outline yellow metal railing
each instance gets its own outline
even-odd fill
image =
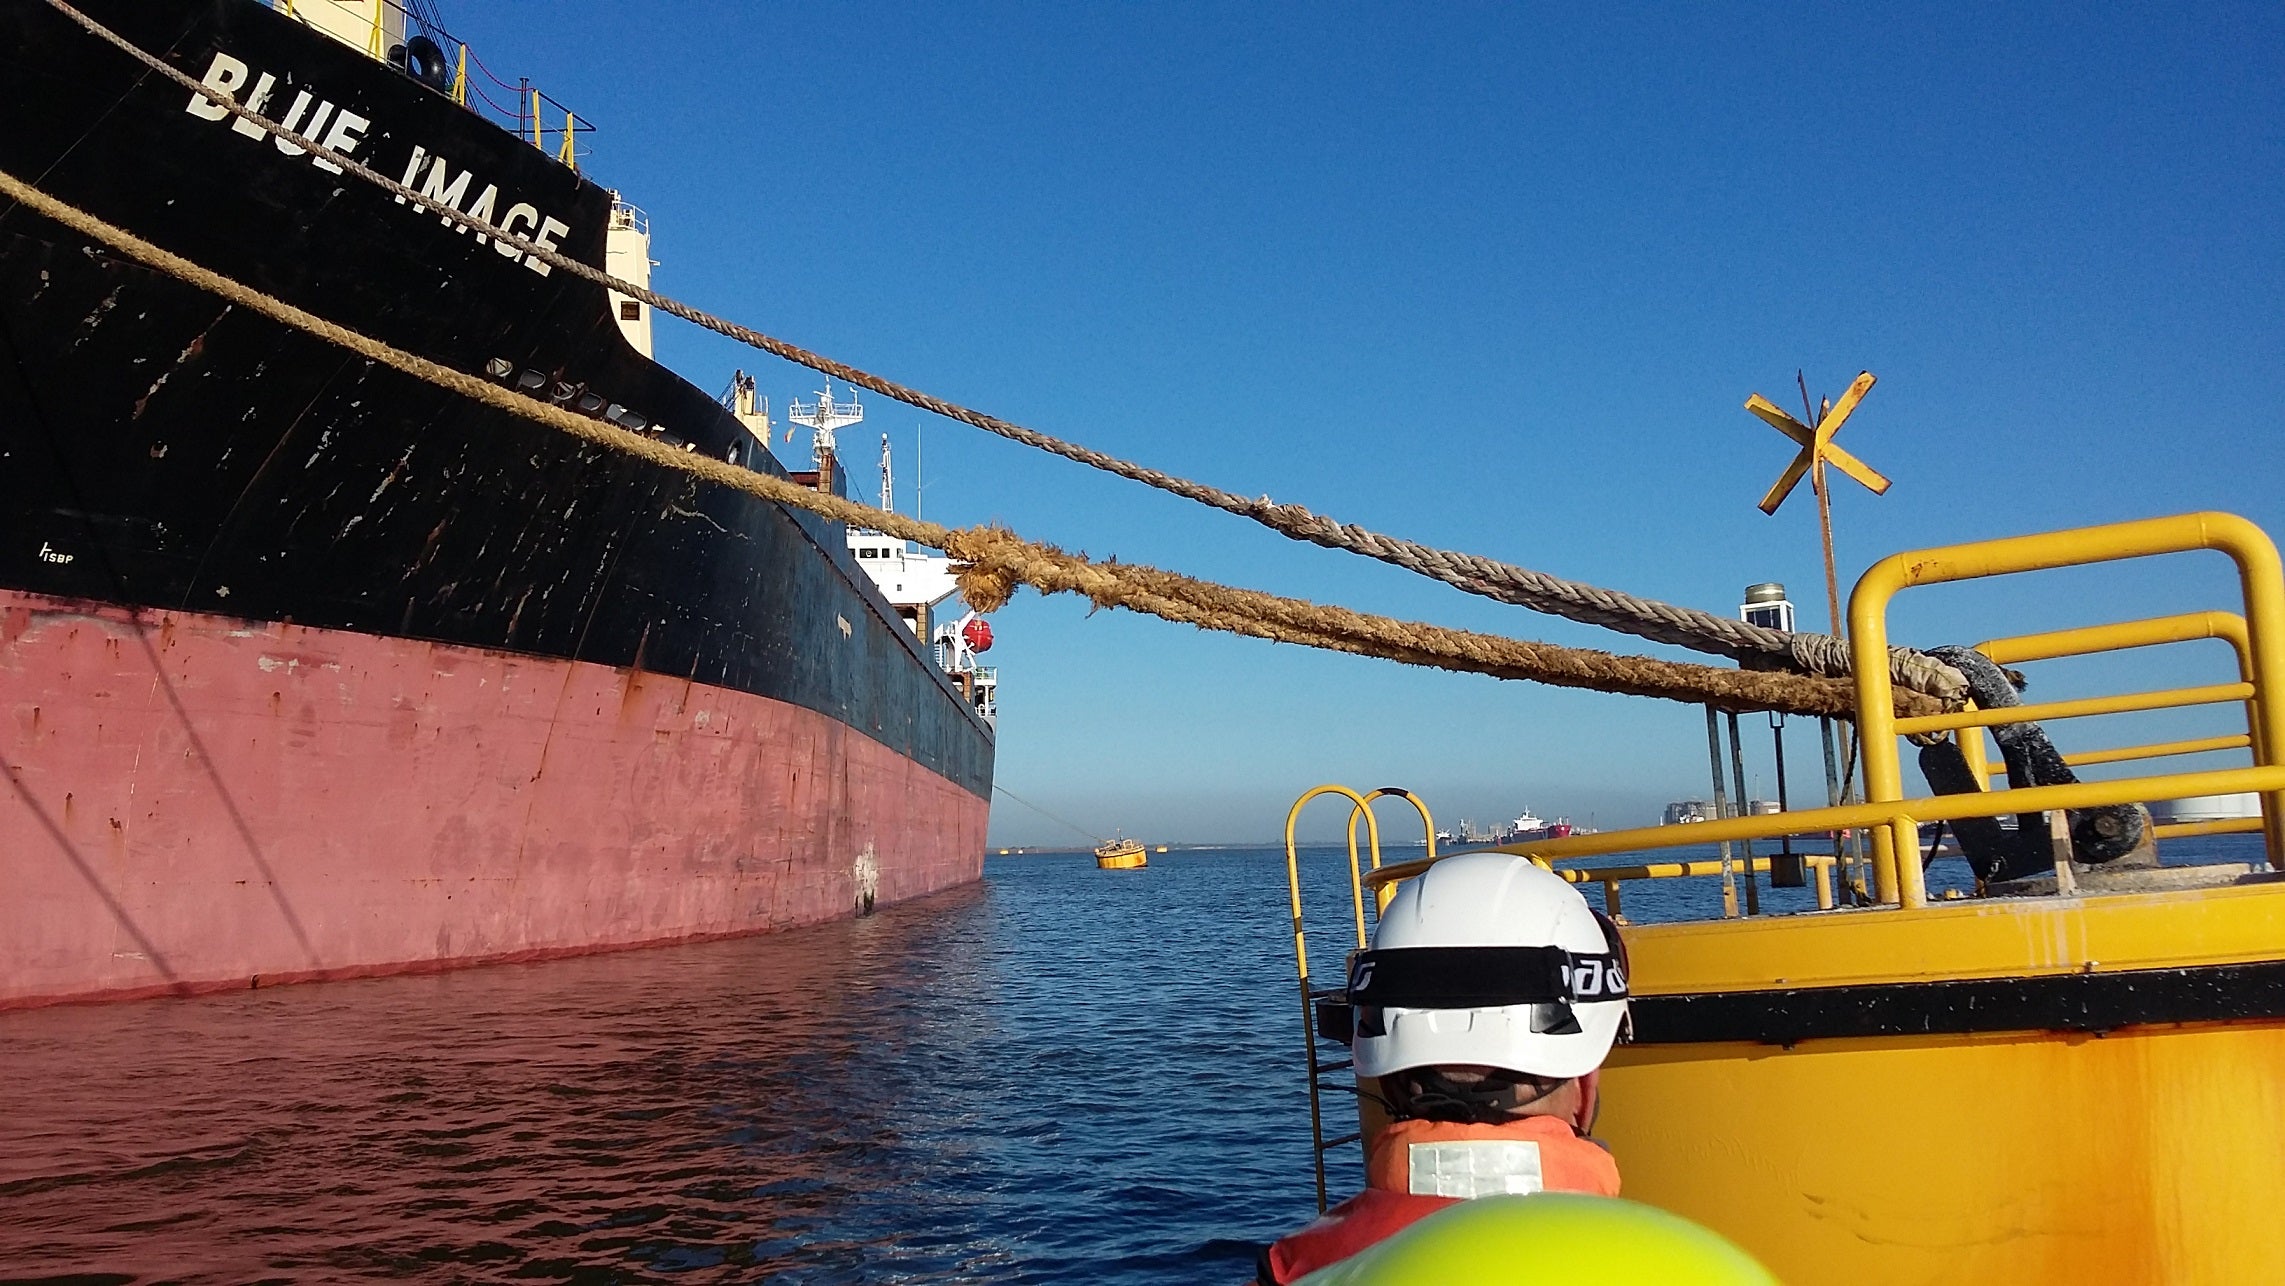
[[[387,37],[392,29],[390,14],[399,15],[398,29],[414,23],[438,42],[439,49],[455,48],[456,64],[446,93],[454,103],[478,112],[480,102],[494,120],[573,170],[578,170],[579,154],[578,134],[593,131],[593,125],[580,122],[574,113],[527,81],[515,86],[491,74],[477,58],[478,70],[515,101],[512,111],[470,82],[470,46],[435,25],[422,20],[399,0],[359,0],[359,5],[344,12],[338,0],[331,7],[298,5],[292,0],[271,0],[272,7],[282,14],[315,27],[353,47],[361,47],[374,60],[402,62],[403,50],[393,48]],[[556,131],[543,120],[543,108],[551,105],[563,114],[560,138],[551,144],[549,136]],[[371,3],[369,20],[362,5]]]
[[[2250,684],[2254,672],[2245,618],[2230,612],[2202,611],[2077,629],[1988,640],[1976,649],[2000,665],[2157,645],[2215,639],[2231,644],[2242,682]],[[2251,748],[2255,738],[2250,732],[2075,752],[2062,756],[2066,766],[2079,767]],[[2153,829],[2159,839],[2219,833],[2244,833],[2262,830],[2259,817],[2205,822],[2160,824]],[[1963,728],[1956,738],[1971,769],[1982,781],[2005,774],[2005,766],[1992,767],[1983,737]],[[2254,701],[2245,702],[2249,730],[2256,725],[2259,715]]]
[[[2006,791],[1920,797],[1907,800],[1880,801],[1594,834],[1500,846],[1487,851],[1518,853],[1549,863],[1569,858],[1631,854],[1693,844],[1808,836],[1857,827],[1900,827],[1914,833],[1919,823],[2012,813],[2081,809],[2210,793],[2257,793],[2272,796],[2285,791],[2285,766],[2256,766],[2194,773],[2024,788]],[[1432,863],[1426,859],[1380,867],[1363,877],[1366,886],[1380,889],[1420,873]]]
[[[1325,1089],[1354,1089],[1323,1084],[1322,1075],[1350,1068],[1350,1062],[1322,1063],[1319,1057],[1315,1001],[1343,988],[1314,988],[1308,960],[1297,832],[1298,819],[1306,805],[1321,796],[1336,795],[1351,801],[1351,810],[1345,826],[1355,947],[1360,950],[1370,945],[1364,906],[1364,891],[1370,884],[1358,843],[1358,825],[1361,819],[1366,828],[1371,869],[1381,870],[1380,826],[1371,801],[1395,796],[1413,804],[1424,825],[1426,856],[1435,858],[1435,828],[1428,807],[1416,794],[1403,788],[1383,787],[1363,795],[1339,785],[1318,785],[1301,796],[1289,810],[1285,831],[1291,924],[1297,966],[1307,1066],[1318,1208],[1321,1213],[1328,1207],[1324,1157],[1329,1150],[1360,1139],[1362,1131],[1326,1138],[1321,1094]],[[1385,891],[1376,902],[1375,913],[1387,904]]]
[[[2285,727],[2269,703],[2285,683],[2285,582],[2275,547],[2256,526],[2230,514],[2200,513],[1916,552],[1885,559],[1867,572],[1852,595],[1850,615],[1867,798],[1864,803],[1500,846],[1542,861],[1641,853],[1691,844],[1768,839],[1868,828],[1874,837],[1875,886],[1880,901],[1909,908],[1927,904],[1921,862],[1898,860],[1905,851],[1917,856],[1919,824],[2013,813],[2055,812],[2217,794],[2252,793],[2262,797],[2261,817],[2159,827],[2164,837],[2260,830],[2273,869],[2285,869]],[[2230,683],[1902,719],[1894,715],[1886,620],[1889,600],[1906,587],[2195,550],[2226,552],[2237,564],[2245,613],[2200,612],[1991,641],[1981,649],[1997,663],[2042,659],[2209,638],[2228,640],[2237,654],[2239,679]],[[2171,708],[2219,702],[2244,703],[2248,733],[2086,752],[2065,761],[2091,765],[2246,747],[2253,766],[1906,799],[1896,738],[1912,732],[1955,731],[1980,781],[1993,776],[1980,728],[2029,720]],[[1567,879],[1603,884],[1614,901],[1618,880],[1713,873],[1720,864],[1710,861],[1564,870]],[[1380,868],[1362,878],[1385,900],[1393,883],[1419,873],[1433,858]]]
[[[1928,731],[2040,718],[2232,700],[2249,703],[2249,734],[2256,770],[2285,762],[2285,745],[2277,744],[2281,726],[2267,704],[2285,684],[2285,581],[2274,544],[2253,524],[2234,515],[2206,512],[1954,546],[1891,556],[1872,566],[1858,582],[1849,609],[1852,654],[1857,676],[1858,714],[1868,802],[1900,803],[1904,798],[1896,737],[1908,729]],[[2247,641],[2241,653],[2241,683],[2144,694],[1904,720],[1896,719],[1888,664],[1887,604],[1904,588],[2195,550],[2223,551],[2238,565]],[[2167,793],[2155,785],[2169,778],[2128,779],[2103,785],[2128,788],[2121,796],[2062,806],[2085,807],[2255,788],[2265,794],[2263,827],[2272,866],[2285,861],[2285,789],[2223,785],[2226,771],[2180,779],[2187,785]],[[1893,818],[1873,831],[1879,899],[1913,908],[1925,904],[1925,887],[1919,862],[1899,862],[1901,851],[1917,851],[1917,834]],[[2026,796],[2042,789],[2007,792],[2008,802],[1989,811],[2037,811]],[[1924,820],[1931,815],[1923,800],[1912,803]],[[2075,641],[2089,651],[2097,645],[2092,638]]]
[[[2064,762],[2072,766],[2088,766],[2250,747],[2252,738],[2247,734],[2229,735],[2072,753],[2063,756]],[[1993,774],[2002,774],[2007,770],[2003,767],[1989,771]]]
[[[2242,682],[2110,695],[2005,707],[1997,709],[1970,709],[1950,713],[1893,719],[1892,733],[1899,736],[2096,715],[2144,711],[2196,705],[2250,701],[2255,695],[2254,685]]]
[[[1626,881],[1717,876],[1725,873],[1720,858],[1613,866],[1558,868],[1541,863],[1573,884],[1600,884],[1603,888],[1606,912],[1616,919],[1624,913],[1620,885]],[[1818,910],[1832,910],[1835,904],[1833,871],[1838,859],[1832,854],[1809,853],[1794,855],[1816,874],[1815,894]],[[1759,856],[1748,859],[1732,859],[1731,870],[1745,869],[1750,874],[1768,874],[1772,869],[1775,858]],[[1385,883],[1375,891],[1385,898],[1393,889]]]

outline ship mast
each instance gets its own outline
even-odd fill
[[[890,438],[885,431],[881,438],[880,479],[880,508],[885,512],[893,512],[893,489]]]
[[[852,396],[849,400],[837,402],[831,391],[830,377],[815,402],[796,400],[788,404],[787,421],[808,425],[812,430],[812,450],[818,477],[817,490],[832,494],[836,446],[836,430],[863,421],[864,411]]]

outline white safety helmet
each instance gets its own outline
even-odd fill
[[[1400,886],[1379,922],[1371,949],[1355,954],[1347,996],[1354,1009],[1353,1060],[1358,1075],[1380,1076],[1433,1065],[1481,1065],[1539,1077],[1572,1078],[1598,1068],[1619,1036],[1628,1011],[1625,957],[1617,932],[1568,882],[1523,857],[1486,851],[1447,858]]]

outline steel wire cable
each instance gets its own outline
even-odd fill
[[[496,84],[505,89],[517,89],[521,86],[511,84],[492,72],[472,46],[467,46],[464,43],[463,47],[468,49],[469,56],[482,73]]]
[[[502,116],[519,117],[518,113],[505,108],[489,97],[479,84],[473,81],[467,81],[467,87],[496,113]]]

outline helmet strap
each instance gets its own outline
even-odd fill
[[[1601,1067],[1578,1077],[1580,1087],[1579,1104],[1572,1123],[1575,1132],[1582,1137],[1591,1136],[1600,1111],[1599,1086]]]

